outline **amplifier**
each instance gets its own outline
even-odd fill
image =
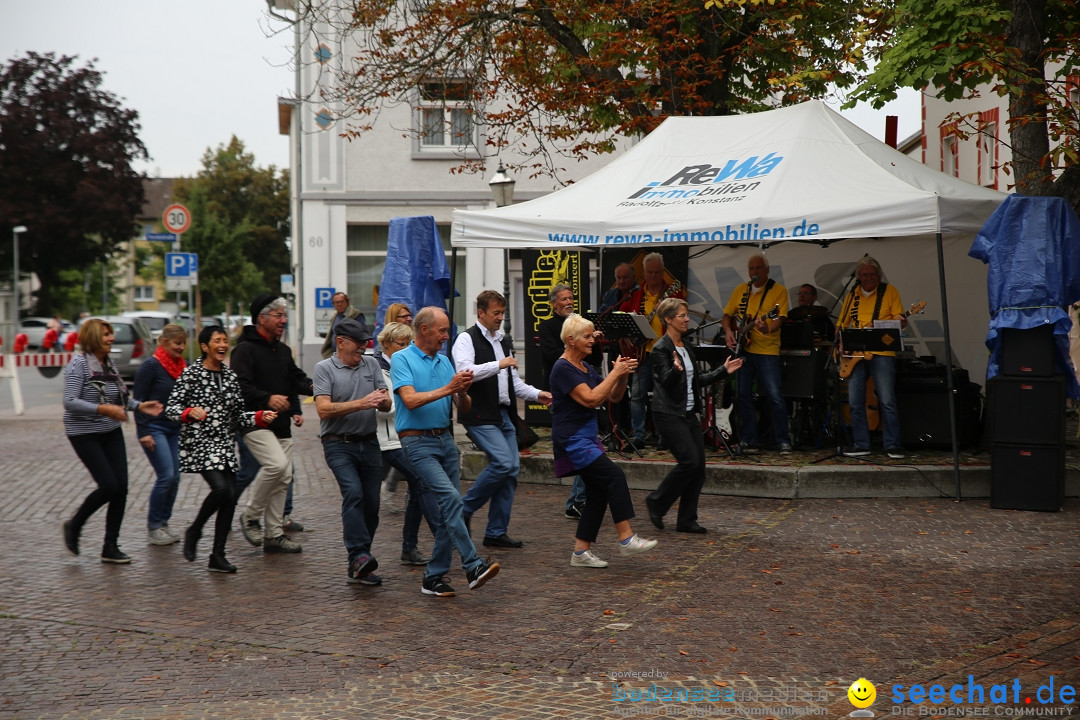
[[[1065,477],[1065,455],[1064,446],[1031,445],[996,443],[992,447],[991,466],[991,506],[1000,509],[1031,510],[1056,512],[1061,509],[1064,501]]]
[[[1047,377],[1054,374],[1054,344],[1053,327],[1048,324],[1031,329],[1001,328],[1001,350],[999,360],[1000,373],[1004,375],[1031,377]]]
[[[908,449],[928,448],[949,449],[952,445],[949,423],[949,411],[946,378],[942,377],[898,378],[896,390],[901,444]],[[957,437],[959,447],[970,447],[977,444],[980,436],[980,412],[981,408],[980,385],[967,381],[968,375],[966,370],[954,369],[953,374]]]
[[[1064,445],[1065,439],[1066,379],[1061,375],[1050,377],[1012,377],[1000,375],[991,379],[988,388],[988,405],[992,442]]]
[[[780,354],[781,366],[781,392],[784,397],[790,399],[824,398],[826,394],[826,381],[825,366],[828,360],[829,350],[814,347],[813,349],[782,349]]]

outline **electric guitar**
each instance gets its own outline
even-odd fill
[[[841,350],[838,358],[839,374],[840,378],[845,379],[849,377],[853,371],[855,366],[862,360],[872,357],[873,353],[869,351],[865,351],[845,352]],[[912,305],[908,311],[901,314],[900,318],[906,318],[913,314],[922,314],[927,304],[925,301],[918,301]]]
[[[743,349],[749,347],[751,343],[751,338],[750,331],[755,327],[754,319],[749,318],[745,312],[742,317],[737,319],[736,340],[733,352],[734,356],[740,356]],[[762,316],[764,320],[768,321],[779,317],[779,304],[775,304],[771,310],[766,315]]]

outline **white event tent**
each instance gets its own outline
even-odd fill
[[[756,114],[716,117],[671,117],[622,156],[579,182],[538,199],[493,210],[456,210],[451,243],[459,247],[526,248],[580,246],[584,248],[662,247],[666,245],[795,241],[830,241],[843,239],[975,234],[1006,196],[1002,193],[976,186],[933,170],[877,140],[818,100]]]
[[[942,174],[912,159],[873,137],[818,100],[756,114],[716,117],[671,117],[627,152],[583,180],[541,198],[492,210],[455,210],[451,238],[453,247],[604,249],[617,248],[655,250],[683,245],[770,244],[792,241],[824,245],[847,239],[935,238],[947,366],[952,366],[942,236],[974,237],[1007,195]],[[957,497],[960,489],[955,410],[949,403]],[[946,374],[949,397],[953,395],[951,372]]]

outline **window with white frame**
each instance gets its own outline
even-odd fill
[[[955,177],[959,177],[959,171],[958,154],[959,146],[958,137],[954,130],[943,128],[941,138],[941,171],[947,175]]]
[[[153,302],[155,298],[154,295],[154,287],[151,285],[137,285],[133,287],[134,293],[134,302]]]
[[[474,144],[474,124],[468,102],[469,87],[464,80],[442,80],[421,83],[419,87],[419,100],[417,110],[417,119],[421,150],[460,149]]]
[[[978,157],[978,181],[981,186],[997,189],[997,157],[998,109],[994,109],[980,113],[977,139]]]

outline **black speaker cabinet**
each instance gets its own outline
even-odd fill
[[[949,423],[949,411],[946,379],[942,368],[941,377],[901,377],[897,379],[897,401],[900,424],[900,439],[903,446],[909,449],[929,448],[942,449],[951,449],[952,445]],[[978,442],[980,426],[979,422],[981,403],[978,384],[969,382],[966,370],[954,369],[953,374],[953,391],[956,402],[955,406],[958,446],[962,448],[971,447]]]
[[[1001,333],[1000,371],[1001,375],[1029,377],[1047,377],[1054,374],[1054,344],[1053,327],[1048,324],[1031,329],[1002,328]]]
[[[1065,436],[1066,381],[1064,376],[1016,378],[999,375],[991,380],[988,389],[991,440],[996,443],[1063,445]]]
[[[992,449],[991,480],[991,507],[1005,509],[1047,511],[1059,511],[1063,506],[1065,481],[1065,469],[1064,446],[1031,445],[995,443]]]
[[[823,398],[825,394],[825,365],[828,358],[827,351],[820,349],[788,349],[781,351],[781,392],[784,397],[790,399],[800,399]]]

